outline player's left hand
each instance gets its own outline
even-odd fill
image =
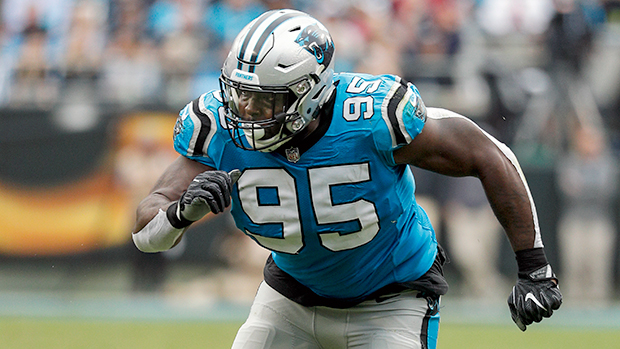
[[[559,288],[557,279],[551,270],[550,265],[545,266],[533,272],[526,275],[520,274],[516,284],[508,298],[508,305],[510,309],[512,319],[521,330],[525,331],[527,326],[535,322],[540,322],[545,317],[550,317],[553,313],[553,311],[558,309],[562,303],[562,295]]]

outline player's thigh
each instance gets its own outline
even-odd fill
[[[313,314],[311,308],[306,308],[295,303],[283,296],[263,282],[259,288],[247,320],[240,328],[233,343],[232,349],[281,349],[295,348],[308,349],[319,348],[311,334]]]
[[[432,349],[436,348],[437,339],[439,328],[439,298],[429,298],[423,297],[417,292],[408,292],[396,297],[392,298],[380,303],[373,301],[364,302],[351,313],[347,334],[348,348],[385,348],[390,349],[411,348]]]

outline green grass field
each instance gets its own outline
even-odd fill
[[[206,348],[210,349],[229,348],[240,323],[222,323],[181,321],[173,322],[161,321],[145,322],[93,320],[72,320],[20,318],[0,318],[0,347],[5,349],[22,348],[66,349],[71,348],[128,348],[135,349],[146,348],[150,349],[169,348]],[[609,349],[620,348],[620,330],[601,330],[570,328],[551,326],[533,326],[524,333],[512,326],[500,325],[470,325],[442,323],[438,348],[481,349],[543,348],[548,349],[563,348],[602,348]]]

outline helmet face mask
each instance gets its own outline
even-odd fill
[[[333,43],[326,29],[315,19],[302,12],[291,10],[277,10],[266,12],[245,27],[236,38],[222,69],[220,84],[228,129],[235,144],[243,149],[269,152],[274,150],[304,129],[315,117],[332,88],[333,76]]]
[[[260,87],[242,84],[220,77],[220,87],[224,97],[224,106],[226,113],[226,120],[234,142],[237,146],[249,150],[272,151],[280,145],[303,129],[306,124],[296,110],[300,95],[294,94],[292,87],[296,91],[310,91],[309,87],[299,87],[309,85],[305,80],[286,87]],[[243,135],[249,143],[248,147],[240,140]]]

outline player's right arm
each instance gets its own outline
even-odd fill
[[[188,187],[191,182],[198,174],[208,170],[214,169],[196,161],[191,160],[183,156],[179,156],[164,172],[159,178],[150,193],[139,203],[136,213],[136,220],[132,233],[136,233],[144,228],[157,214],[160,209],[166,211],[170,205],[177,201]]]
[[[148,196],[141,201],[137,208],[135,225],[133,229],[132,238],[137,248],[144,252],[157,252],[169,249],[178,243],[188,226],[210,212],[217,213],[223,212],[230,204],[230,195],[234,181],[238,178],[240,173],[237,169],[229,173],[214,169],[217,165],[211,161],[214,157],[208,155],[211,143],[217,136],[218,125],[217,110],[221,105],[218,92],[211,91],[190,102],[180,111],[174,130],[174,148],[180,155],[162,174]]]
[[[137,248],[144,252],[157,252],[167,250],[177,244],[188,226],[210,212],[221,213],[230,205],[230,194],[232,190],[233,181],[230,176],[237,178],[240,171],[236,170],[230,174],[189,159],[180,155],[164,172],[160,177],[149,195],[138,205],[135,224],[132,234],[132,238]]]

